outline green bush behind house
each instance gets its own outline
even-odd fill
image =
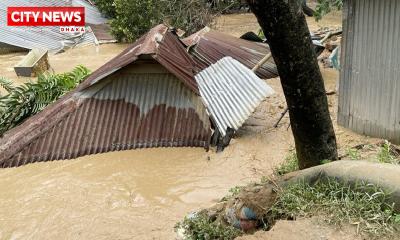
[[[101,12],[112,20],[110,23],[113,35],[120,41],[134,42],[140,36],[156,25],[162,23],[185,30],[189,34],[193,33],[208,25],[212,24],[215,15],[210,8],[209,4],[204,0],[174,0],[170,1],[164,0],[132,0],[128,1],[124,0],[95,0],[95,2]]]

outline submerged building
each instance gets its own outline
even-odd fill
[[[200,64],[189,54],[185,46],[174,31],[163,25],[159,25],[143,36],[123,52],[90,75],[87,79],[74,90],[23,123],[7,132],[0,140],[0,167],[18,166],[34,162],[76,158],[84,155],[139,148],[162,147],[209,147],[212,133],[215,129],[220,129],[220,135],[225,136],[225,130],[229,128],[237,130],[262,100],[274,91],[250,70],[231,57],[224,58],[208,67]]]

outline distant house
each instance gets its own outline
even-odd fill
[[[35,162],[64,159],[72,159],[84,155],[139,148],[162,147],[199,147],[208,148],[213,129],[219,129],[223,137],[227,128],[237,130],[265,97],[272,93],[272,89],[247,68],[232,58],[224,58],[214,64],[200,66],[188,52],[184,45],[175,32],[162,24],[151,30],[120,54],[94,72],[76,89],[20,125],[9,131],[0,140],[0,167],[13,167]]]
[[[87,0],[1,0],[0,4],[0,54],[5,53],[37,48],[47,50],[51,53],[56,53],[63,50],[77,46],[93,45],[100,43],[115,42],[115,39],[111,36],[109,27],[108,27],[106,18],[102,17],[98,9]],[[39,27],[21,27],[7,26],[7,8],[12,6],[17,7],[85,7],[85,12],[86,32],[83,34],[61,33],[59,27],[51,27],[47,26]]]
[[[400,36],[400,1],[396,0],[375,1],[371,0],[344,0],[343,21],[344,37],[341,56],[342,66],[340,80],[338,121],[340,125],[351,129],[359,133],[374,137],[384,138],[400,145],[400,46],[399,42]]]

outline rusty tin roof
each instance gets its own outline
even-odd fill
[[[20,125],[7,132],[0,140],[0,166],[5,167],[17,166],[32,162],[60,159],[69,159],[88,154],[143,147],[186,146],[208,147],[210,134],[209,119],[199,95],[199,87],[194,76],[225,56],[231,56],[250,69],[270,51],[266,46],[227,36],[211,31],[182,40],[165,25],[158,25],[117,56],[92,73],[87,79],[74,90],[66,95]],[[140,97],[132,97],[135,88],[132,84],[139,80],[120,70],[133,63],[139,68],[145,64],[153,64],[161,67],[165,76],[169,74],[169,78],[157,78],[154,72],[146,72],[144,67],[139,72],[154,80],[154,87],[141,85],[135,95]],[[277,75],[270,69],[275,65],[271,62],[264,65],[257,75],[264,77],[272,77]],[[114,81],[116,76],[126,79],[106,91],[106,84],[111,85],[110,81]],[[158,89],[159,93],[145,94],[151,89]],[[172,100],[167,97],[170,91],[176,93]],[[166,85],[161,81],[176,82],[172,85]],[[190,99],[190,105],[186,104],[184,99]],[[116,142],[123,145],[111,145]],[[135,140],[127,143],[126,139]]]
[[[189,49],[191,53],[195,58],[203,70],[212,64],[225,57],[229,56],[238,61],[250,69],[251,69],[258,63],[268,54],[271,52],[267,44],[248,41],[243,39],[237,38],[227,34],[216,31],[206,27],[198,32],[182,40]],[[268,61],[256,72],[258,76],[265,79],[277,77],[278,73],[276,66],[272,59]]]

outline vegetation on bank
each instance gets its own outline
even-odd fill
[[[374,238],[386,236],[390,235],[399,230],[400,224],[400,215],[394,211],[394,205],[389,202],[390,194],[386,192],[382,189],[371,184],[363,183],[359,183],[354,186],[342,183],[334,179],[329,179],[325,181],[321,181],[313,186],[305,183],[298,183],[289,186],[278,193],[278,200],[267,215],[274,221],[281,219],[295,219],[301,217],[322,216],[325,221],[338,227],[345,224],[349,224],[357,226],[357,232],[369,235]]]
[[[14,86],[11,80],[4,78],[0,78],[0,85],[9,93],[0,97],[0,136],[10,129],[18,125],[28,118],[43,110],[47,106],[58,99],[66,93],[72,90],[88,76],[90,72],[85,66],[77,66],[70,72],[59,74],[47,74],[40,76],[36,82],[29,82],[19,86]]]
[[[381,143],[370,145],[372,144],[361,145],[351,148],[347,149],[344,157],[353,160],[359,160],[364,159],[374,161],[381,163],[396,164],[400,164],[400,149],[388,141],[386,140]],[[365,152],[372,152],[372,156],[363,157],[365,154]]]
[[[266,210],[264,222],[265,230],[269,229],[275,222],[283,219],[290,220],[315,216],[319,216],[329,224],[338,227],[345,225],[355,226],[357,233],[374,239],[381,238],[390,238],[400,232],[400,213],[395,213],[394,206],[390,201],[390,193],[375,185],[362,182],[350,185],[334,179],[324,179],[313,185],[302,182],[296,183],[277,190],[278,194],[276,202],[271,208]],[[214,220],[202,214],[183,219],[176,227],[184,232],[187,239],[233,239],[245,233],[230,226]],[[385,142],[374,145],[368,145],[374,152],[373,160],[381,163],[400,164],[400,150],[389,142]],[[298,170],[298,163],[296,152],[291,150],[283,163],[274,169],[274,175],[279,176]],[[351,159],[356,160],[362,159],[362,154],[360,150],[354,148],[346,149],[346,156]],[[227,201],[238,196],[245,187],[233,187],[222,201]],[[262,180],[262,185],[270,181]]]
[[[298,218],[305,218],[315,216],[321,216],[327,223],[339,228],[344,225],[356,225],[357,233],[374,239],[394,236],[400,232],[400,214],[396,213],[394,209],[394,205],[389,202],[390,194],[382,189],[371,184],[363,183],[359,183],[355,185],[351,185],[332,179],[325,179],[313,185],[299,182],[288,186],[278,191],[278,196],[276,201],[272,208],[266,210],[264,222],[267,230],[278,220],[294,220]],[[212,239],[233,239],[245,233],[230,226],[211,219],[204,215],[199,214],[188,217],[176,225],[176,231],[181,231],[187,239],[205,240]]]
[[[274,174],[278,176],[281,176],[286,174],[292,172],[299,170],[298,163],[297,155],[295,150],[291,150],[287,156],[286,157],[283,163],[278,166],[274,169]]]
[[[185,236],[185,240],[230,240],[235,238],[243,234],[241,231],[231,226],[225,225],[211,220],[206,216],[201,214],[199,215],[195,215],[192,217],[186,217],[183,221],[178,223],[175,227],[176,231],[184,231],[182,232]]]

